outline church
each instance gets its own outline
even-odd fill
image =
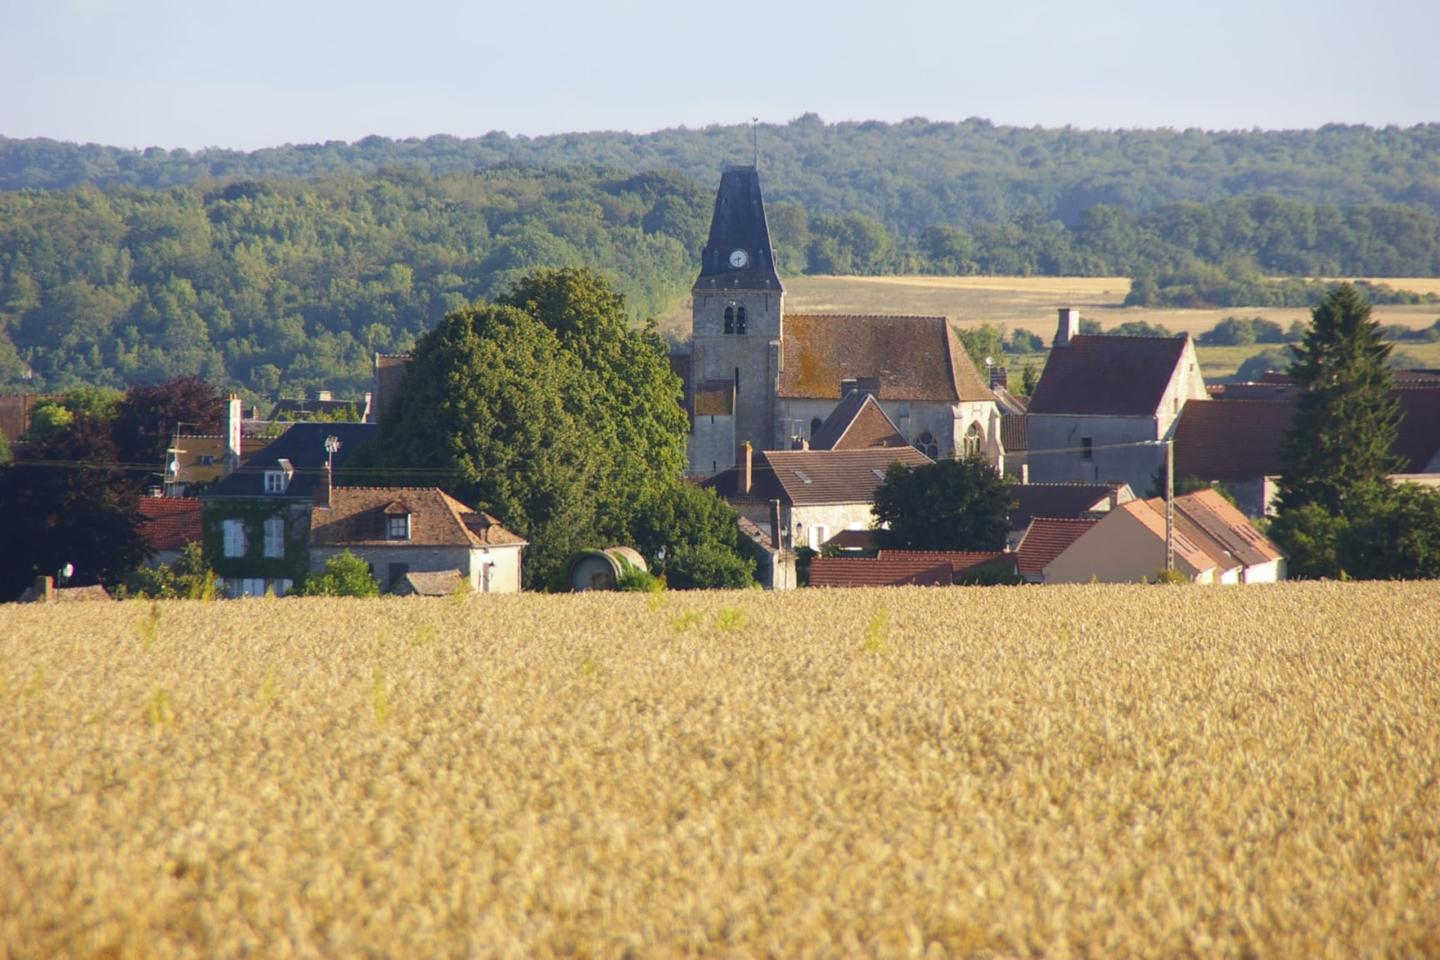
[[[786,314],[784,286],[776,270],[757,169],[753,166],[729,166],[723,171],[698,278],[693,287],[691,354],[671,358],[684,381],[692,428],[688,443],[690,473],[703,478],[737,465],[737,451],[747,442],[756,450],[806,449],[850,392],[868,393],[908,443],[932,459],[978,454],[1002,466],[1001,415],[994,396],[943,317]]]

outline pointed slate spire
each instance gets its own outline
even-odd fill
[[[774,259],[756,167],[732,165],[723,170],[708,241],[702,255],[702,267],[694,289],[727,289],[784,290],[774,267]]]

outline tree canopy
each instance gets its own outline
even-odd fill
[[[368,456],[352,462],[352,475],[361,480],[368,469],[381,478],[425,476],[530,539],[526,568],[531,587],[553,583],[575,551],[646,537],[645,548],[653,553],[681,538],[714,543],[726,506],[693,502],[699,495],[680,491],[687,425],[678,378],[670,370],[663,343],[651,330],[630,327],[624,302],[601,276],[587,270],[562,269],[526,275],[494,304],[479,304],[447,316],[435,330],[421,337],[395,407]],[[729,532],[726,548],[734,549],[736,534]],[[662,522],[674,522],[672,533],[663,533]]]
[[[1007,481],[981,457],[942,461],[913,468],[892,463],[876,492],[873,512],[877,526],[889,525],[881,534],[882,543],[889,548],[923,550],[998,550],[1003,548],[1009,528],[1009,513],[1013,505]]]

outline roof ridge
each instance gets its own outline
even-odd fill
[[[888,319],[886,320],[901,319],[949,321],[948,315],[895,314],[857,313],[796,313],[786,312],[786,319],[801,318]]]

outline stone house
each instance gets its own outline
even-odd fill
[[[1031,482],[1124,482],[1141,494],[1150,490],[1165,458],[1164,444],[1186,403],[1208,397],[1191,338],[1078,335],[1078,311],[1061,309],[1056,340],[1031,401],[1026,423],[1028,472]]]
[[[874,494],[892,462],[914,467],[934,462],[911,446],[844,450],[812,450],[756,451],[744,443],[738,457],[740,464],[703,481],[742,515],[764,530],[781,549],[819,548],[841,530],[863,530],[872,527]]]
[[[232,473],[217,482],[202,494],[202,541],[207,561],[219,576],[222,592],[231,597],[263,595],[268,589],[281,596],[293,589],[309,570],[308,539],[311,509],[317,492],[329,485],[333,470],[342,467],[354,451],[375,437],[378,426],[359,423],[296,423]]]
[[[474,510],[437,488],[331,486],[327,496],[322,489],[309,516],[309,572],[322,572],[327,560],[347,550],[366,561],[385,592],[427,594],[435,582],[451,582],[442,578],[409,575],[454,573],[454,582],[473,592],[519,592],[522,582],[522,553],[528,542],[503,527],[493,516]]]

